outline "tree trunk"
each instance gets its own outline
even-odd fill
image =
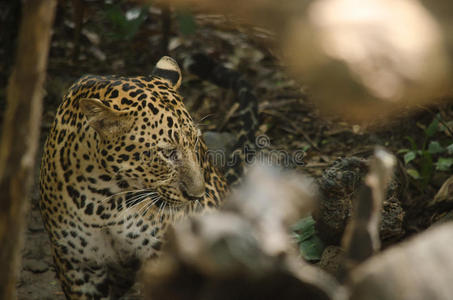
[[[43,89],[51,31],[56,3],[56,0],[29,0],[23,1],[21,21],[15,66],[10,77],[7,92],[8,105],[4,120],[0,148],[0,264],[2,272],[0,274],[0,299],[15,299],[15,282],[19,271],[20,253],[24,223],[24,216],[29,205],[26,200],[32,187],[36,152],[38,144],[41,118]]]

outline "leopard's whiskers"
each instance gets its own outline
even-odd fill
[[[202,122],[208,118],[213,116],[217,116],[215,115],[217,114],[211,113],[209,114],[208,114],[201,118],[196,123],[197,126],[201,126],[199,125],[204,126],[202,125],[206,126],[206,124],[201,124],[201,122]]]
[[[127,199],[123,198],[125,209],[120,213],[118,217],[122,217],[124,218],[128,217],[125,215],[130,212],[134,207],[143,202],[142,201],[142,200],[147,198],[148,197],[158,196],[156,194],[158,193],[154,192],[149,192],[151,193],[137,195],[129,199]],[[132,205],[128,207],[126,203],[127,202],[133,202],[133,204]]]
[[[150,197],[151,202],[145,202],[145,205],[139,210],[138,214],[142,216],[143,217],[154,204],[158,202],[162,198],[158,195],[155,195]]]
[[[147,191],[150,189],[137,189],[133,190],[128,190],[119,192],[111,195],[107,197],[100,201],[101,203],[106,201],[116,196],[123,195],[121,194],[134,193]]]

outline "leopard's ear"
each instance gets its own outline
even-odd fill
[[[176,90],[180,87],[182,79],[181,71],[176,61],[170,57],[164,55],[157,63],[151,75],[157,76],[161,78],[167,82],[172,87]]]
[[[120,135],[129,131],[132,125],[132,119],[126,111],[118,111],[111,108],[98,99],[94,98],[86,98],[84,99],[80,99],[79,104],[82,112],[86,117],[88,121],[88,125],[95,129],[103,138],[107,138]]]

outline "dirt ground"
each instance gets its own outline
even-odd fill
[[[50,252],[50,246],[47,234],[44,229],[39,210],[34,204],[28,218],[28,223],[25,235],[25,244],[22,253],[22,268],[19,281],[17,282],[18,299],[65,299],[60,287],[59,283],[55,277],[55,273]],[[37,200],[38,194],[34,192],[33,201]]]
[[[170,31],[169,44],[170,55],[183,65],[188,56],[201,50],[226,66],[241,72],[252,85],[260,101],[259,110],[262,123],[258,134],[268,136],[271,148],[285,150],[289,152],[303,149],[305,153],[304,164],[294,167],[317,178],[338,158],[349,156],[368,157],[376,145],[384,146],[394,153],[409,147],[408,136],[420,144],[425,139],[424,130],[439,112],[446,124],[453,125],[453,107],[451,103],[436,107],[425,108],[394,120],[390,123],[370,129],[321,117],[319,112],[309,100],[304,86],[297,83],[286,75],[280,64],[263,45],[258,38],[254,38],[235,28],[221,16],[200,15],[195,18],[197,26],[189,35],[183,35],[182,23],[175,19]],[[80,41],[80,54],[77,62],[72,61],[75,45],[71,6],[67,3],[58,10],[50,54],[47,78],[41,144],[44,141],[61,97],[72,82],[83,74],[107,74],[138,75],[149,74],[160,55],[161,39],[160,10],[152,8],[147,18],[131,38],[118,37],[118,32],[113,32],[105,7],[95,2],[88,2],[84,27]],[[54,273],[47,234],[43,227],[37,204],[40,192],[35,188],[32,197],[26,232],[21,273],[17,287],[19,299],[65,299]],[[184,71],[181,92],[185,98],[189,110],[204,131],[234,131],[234,99],[231,92],[202,81]],[[416,211],[417,203],[429,201],[451,173],[451,169],[444,172],[435,172],[422,192],[417,187],[421,182],[410,179],[405,199],[405,205],[408,210],[414,209],[405,222],[407,236],[426,228],[429,224],[419,217],[423,212]],[[444,144],[451,144],[452,138],[447,131],[440,131],[432,139]],[[3,71],[2,78],[3,83],[8,74]],[[4,108],[4,102],[0,103],[0,113]],[[398,158],[402,161],[403,155],[399,153]],[[4,65],[1,70],[9,70]]]

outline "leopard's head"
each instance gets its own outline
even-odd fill
[[[195,200],[201,200],[205,195],[206,186],[203,165],[203,158],[200,154],[200,147],[204,147],[200,131],[187,111],[181,97],[177,91],[181,82],[181,72],[176,62],[168,57],[163,57],[157,64],[151,76],[133,78],[117,86],[116,99],[82,98],[79,102],[81,112],[86,116],[86,122],[82,125],[91,131],[97,142],[95,148],[98,165],[111,177],[111,180],[123,191],[129,190],[136,191],[141,190],[152,191],[155,201],[163,200],[175,204]],[[137,88],[131,89],[124,89],[125,85],[131,86],[135,84]]]

